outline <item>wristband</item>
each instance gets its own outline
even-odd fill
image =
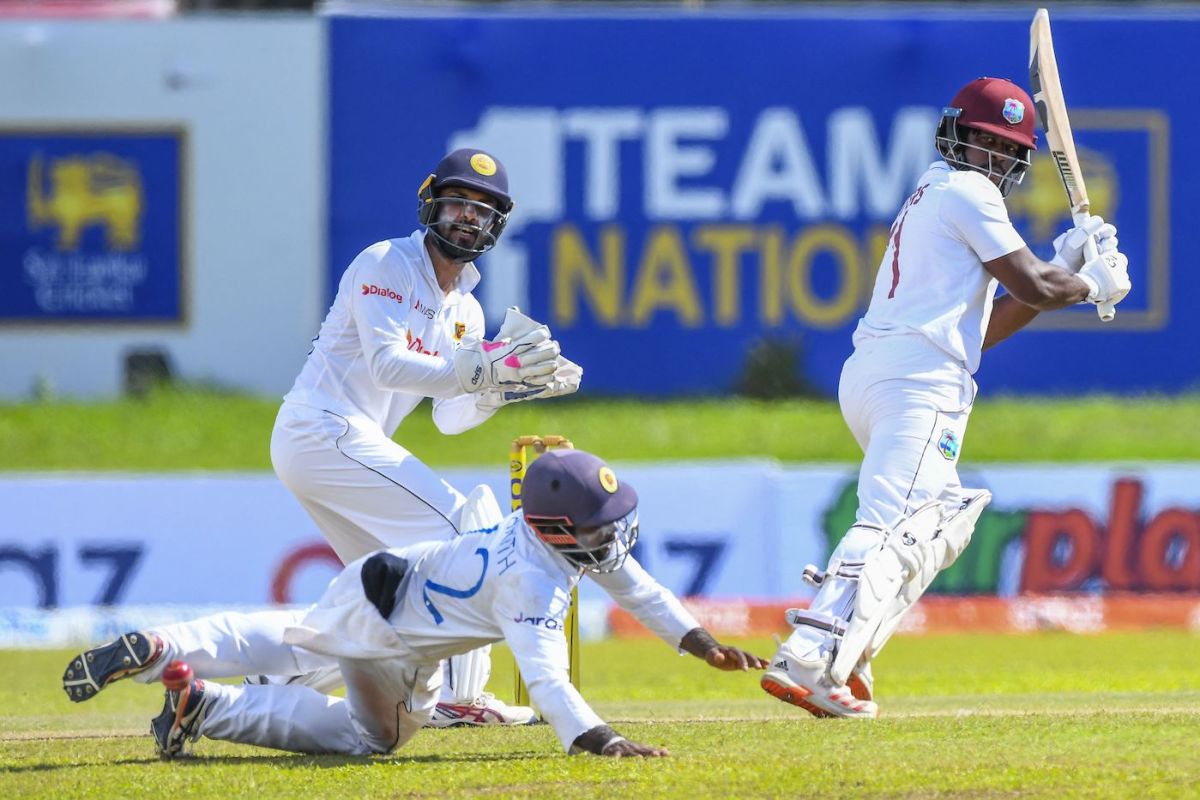
[[[583,733],[576,738],[568,751],[570,755],[574,755],[585,752],[597,755],[602,755],[604,750],[613,743],[626,740],[607,725],[601,724]]]

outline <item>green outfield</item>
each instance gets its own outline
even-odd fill
[[[160,763],[145,730],[161,705],[161,689],[131,684],[116,685],[88,704],[71,705],[58,681],[70,652],[0,651],[0,798],[343,797],[609,797],[1098,798],[1200,797],[1200,675],[1195,634],[1163,631],[1143,634],[898,637],[877,660],[879,721],[815,720],[761,693],[755,676],[720,674],[653,641],[612,640],[584,644],[584,693],[602,715],[630,737],[670,748],[673,757],[657,762],[565,757],[547,725],[508,730],[423,731],[409,746],[389,756],[363,758],[293,755],[202,740],[190,760]],[[676,401],[656,403],[575,399],[505,408],[491,423],[461,436],[442,437],[424,411],[407,420],[396,438],[433,466],[504,464],[509,439],[520,433],[561,433],[615,461],[769,456],[788,462],[856,462],[859,453],[833,402]],[[268,441],[278,401],[192,389],[109,403],[43,402],[0,406],[0,470],[118,470],[122,471],[269,470]],[[1200,458],[1199,394],[1179,397],[983,401],[977,406],[963,450],[964,463],[1010,461],[1193,461]],[[492,689],[508,696],[511,659],[498,657]],[[746,647],[769,657],[775,646],[768,641],[748,641]]]
[[[1200,752],[1194,740],[1200,717],[1200,672],[1195,667],[1196,637],[1159,631],[1134,635],[1078,636],[1073,635],[898,637],[879,658],[877,688],[883,715],[874,722],[812,719],[760,692],[754,675],[716,673],[690,657],[676,657],[658,641],[605,641],[584,646],[584,691],[602,716],[632,738],[669,747],[672,757],[657,762],[564,756],[548,725],[520,729],[422,731],[410,745],[387,757],[304,756],[201,740],[188,761],[159,762],[145,729],[161,704],[161,689],[129,683],[115,685],[87,704],[71,705],[57,681],[70,652],[0,652],[0,798],[449,797],[609,797],[1102,798],[1185,798],[1200,794]],[[508,658],[497,658],[493,687],[509,687]],[[770,641],[746,641],[744,647],[769,655]]]
[[[509,440],[523,433],[560,433],[614,461],[746,457],[768,457],[790,462],[854,462],[860,454],[833,401],[755,401],[739,399],[647,402],[570,398],[563,400],[518,404],[501,410],[490,423],[458,436],[442,436],[434,427],[427,408],[420,409],[404,422],[396,438],[432,466],[504,464]],[[191,389],[159,392],[148,399],[93,403],[52,402],[0,405],[0,470],[270,470],[268,443],[278,400]],[[1176,461],[1200,459],[1200,393],[1176,397],[1027,399],[983,399],[977,404],[964,445],[962,462],[1138,460]]]

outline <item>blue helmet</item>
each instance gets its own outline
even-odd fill
[[[638,495],[631,485],[618,480],[613,470],[597,456],[581,450],[562,449],[548,451],[530,464],[521,492],[525,521],[538,537],[575,567],[598,573],[613,572],[622,566],[639,536]]]
[[[453,261],[469,261],[494,247],[507,222],[514,204],[508,192],[508,180],[505,168],[496,158],[479,149],[463,148],[447,154],[419,187],[418,220],[426,226],[440,250]],[[492,199],[492,203],[474,201],[459,197],[447,197],[445,191],[454,187],[465,188],[484,193]],[[450,209],[456,219],[447,219],[443,209]],[[455,237],[452,231],[457,229],[461,235]]]

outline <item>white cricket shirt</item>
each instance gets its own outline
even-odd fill
[[[453,290],[444,294],[438,284],[430,257],[424,245],[425,232],[419,229],[410,236],[376,243],[359,254],[344,272],[335,299],[313,343],[313,347],[285,402],[374,421],[388,437],[425,396],[434,398],[434,417],[443,432],[458,432],[483,422],[491,413],[476,410],[474,395],[463,393],[450,360],[464,336],[483,338],[485,317],[477,300],[470,294],[481,278],[474,264],[465,265]]]
[[[955,170],[938,160],[922,176],[915,191],[902,206],[892,226],[887,247],[877,275],[870,303],[852,338],[856,347],[869,339],[919,333],[972,373],[978,369],[982,347],[998,283],[982,265],[1026,246],[1011,223],[1000,190],[982,173]]]
[[[389,551],[411,563],[396,609],[389,618],[391,632],[371,632],[372,625],[345,625],[346,616],[330,612],[345,601],[345,594],[357,592],[360,606],[365,605],[358,573],[365,558],[351,565],[337,578],[301,628],[295,630],[288,640],[316,651],[369,658],[384,656],[392,631],[404,649],[438,661],[503,639],[512,651],[529,690],[531,701],[552,725],[565,750],[581,734],[603,722],[569,681],[569,659],[564,627],[572,589],[580,577],[579,571],[537,538],[517,510],[491,529],[459,536],[449,541],[423,543]],[[631,556],[618,571],[603,576],[588,572],[615,600],[670,646],[677,648],[685,633],[700,625],[673,594],[656,582]]]

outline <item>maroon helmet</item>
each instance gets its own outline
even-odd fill
[[[957,93],[949,106],[944,108],[935,140],[938,151],[951,166],[957,169],[968,169],[999,177],[999,188],[1004,197],[1022,179],[1029,166],[1029,152],[1036,149],[1035,116],[1033,101],[1023,89],[1007,79],[983,77],[970,82]],[[960,128],[973,129],[989,133],[1018,145],[1022,149],[1005,170],[994,166],[990,155],[988,168],[968,163],[964,157],[964,148],[975,147],[966,143],[966,136]]]

